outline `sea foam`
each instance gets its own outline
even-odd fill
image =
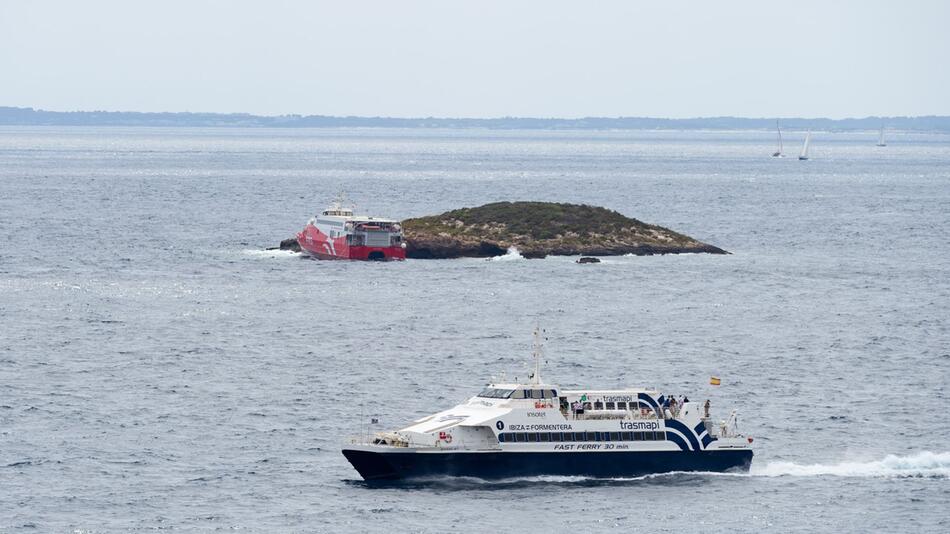
[[[242,252],[248,256],[260,258],[286,258],[297,257],[301,253],[290,250],[270,249],[247,249]]]
[[[516,247],[513,246],[508,248],[506,255],[497,256],[489,258],[488,257],[489,261],[512,261],[523,260],[524,258]]]
[[[882,459],[862,462],[844,462],[829,464],[799,464],[791,462],[771,462],[757,467],[754,461],[750,474],[754,476],[776,477],[781,476],[829,476],[852,477],[907,478],[950,478],[950,452],[937,453],[924,451],[906,456],[889,455]]]

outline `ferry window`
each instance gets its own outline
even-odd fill
[[[518,442],[524,442],[525,440],[525,433],[515,433],[515,441]]]
[[[634,435],[634,440],[636,441],[640,441],[644,440],[644,437],[643,432],[635,432]]]
[[[617,406],[616,404],[617,409],[624,410],[628,409],[627,408],[627,406],[626,402],[617,402]]]
[[[584,432],[576,432],[575,435],[575,440],[578,441],[588,441],[588,436],[589,438],[590,433]]]
[[[489,388],[485,388],[477,395],[478,397],[489,398],[509,398],[513,392],[513,390],[507,389]]]
[[[541,443],[542,442],[547,442],[551,441],[551,435],[548,433],[540,433],[539,435]]]
[[[528,433],[526,441],[531,442],[537,442],[539,441],[538,434],[536,433]]]
[[[498,434],[498,439],[499,443],[503,443],[505,442],[506,434],[502,433]]]
[[[560,432],[556,432],[551,434],[551,441],[558,442],[563,441],[563,436]]]
[[[541,399],[542,397],[543,391],[541,390],[531,390],[531,398],[536,399]]]
[[[621,435],[621,439],[624,441],[632,441],[633,437],[631,432],[622,432]]]
[[[564,434],[563,432],[564,440],[565,441],[571,442],[576,440],[573,432],[565,432]]]
[[[601,441],[602,439],[602,433],[600,432],[594,432],[593,441]]]
[[[620,437],[618,432],[610,432],[609,436],[609,440],[612,441],[619,441]]]
[[[603,409],[603,403],[599,400],[594,402],[594,409],[597,410]]]
[[[556,398],[558,395],[556,390],[550,390],[551,399],[552,398]]]
[[[656,440],[655,433],[651,431],[647,431],[643,433],[645,442],[646,441],[654,441]]]
[[[521,399],[525,398],[524,394],[524,390],[514,390],[511,396],[511,398],[516,399]]]
[[[615,408],[615,403],[613,402],[606,402],[606,409],[611,410]]]

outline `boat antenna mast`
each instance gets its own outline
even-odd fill
[[[536,385],[541,383],[541,364],[543,353],[543,340],[542,335],[543,331],[538,323],[536,325],[533,332],[533,349],[532,353],[534,361],[534,370],[531,376],[531,383]]]
[[[331,208],[338,211],[347,208],[354,210],[355,206],[352,201],[348,199],[345,189],[341,189],[338,194],[334,200]]]

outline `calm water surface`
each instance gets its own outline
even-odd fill
[[[875,148],[876,133],[816,133],[809,162],[771,159],[771,132],[535,132],[356,130],[1,128],[0,133],[0,532],[226,531],[273,532],[503,532],[528,529],[546,532],[950,531],[950,497],[950,139],[946,135],[890,134],[888,148]],[[364,484],[338,451],[373,416],[387,429],[452,405],[477,392],[492,374],[524,374],[533,322],[540,318],[548,333],[546,379],[562,386],[654,386],[670,393],[710,399],[721,418],[738,407],[741,430],[755,437],[756,457],[749,476],[694,474],[608,480],[549,477],[495,481],[438,479],[376,488]],[[264,249],[291,235],[342,188],[366,212],[401,218],[501,200],[527,199],[596,204],[691,235],[734,252],[729,256],[618,257],[597,265],[576,265],[573,258],[423,261],[380,264],[311,261]],[[724,379],[717,390],[706,384],[713,373]]]

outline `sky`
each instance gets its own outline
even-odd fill
[[[266,115],[301,114],[409,117],[529,117],[640,116],[677,118],[719,116],[766,117],[847,117],[950,114],[950,1],[694,1],[495,1],[212,1],[208,0],[116,1],[0,0],[0,105],[56,110],[243,112]]]

